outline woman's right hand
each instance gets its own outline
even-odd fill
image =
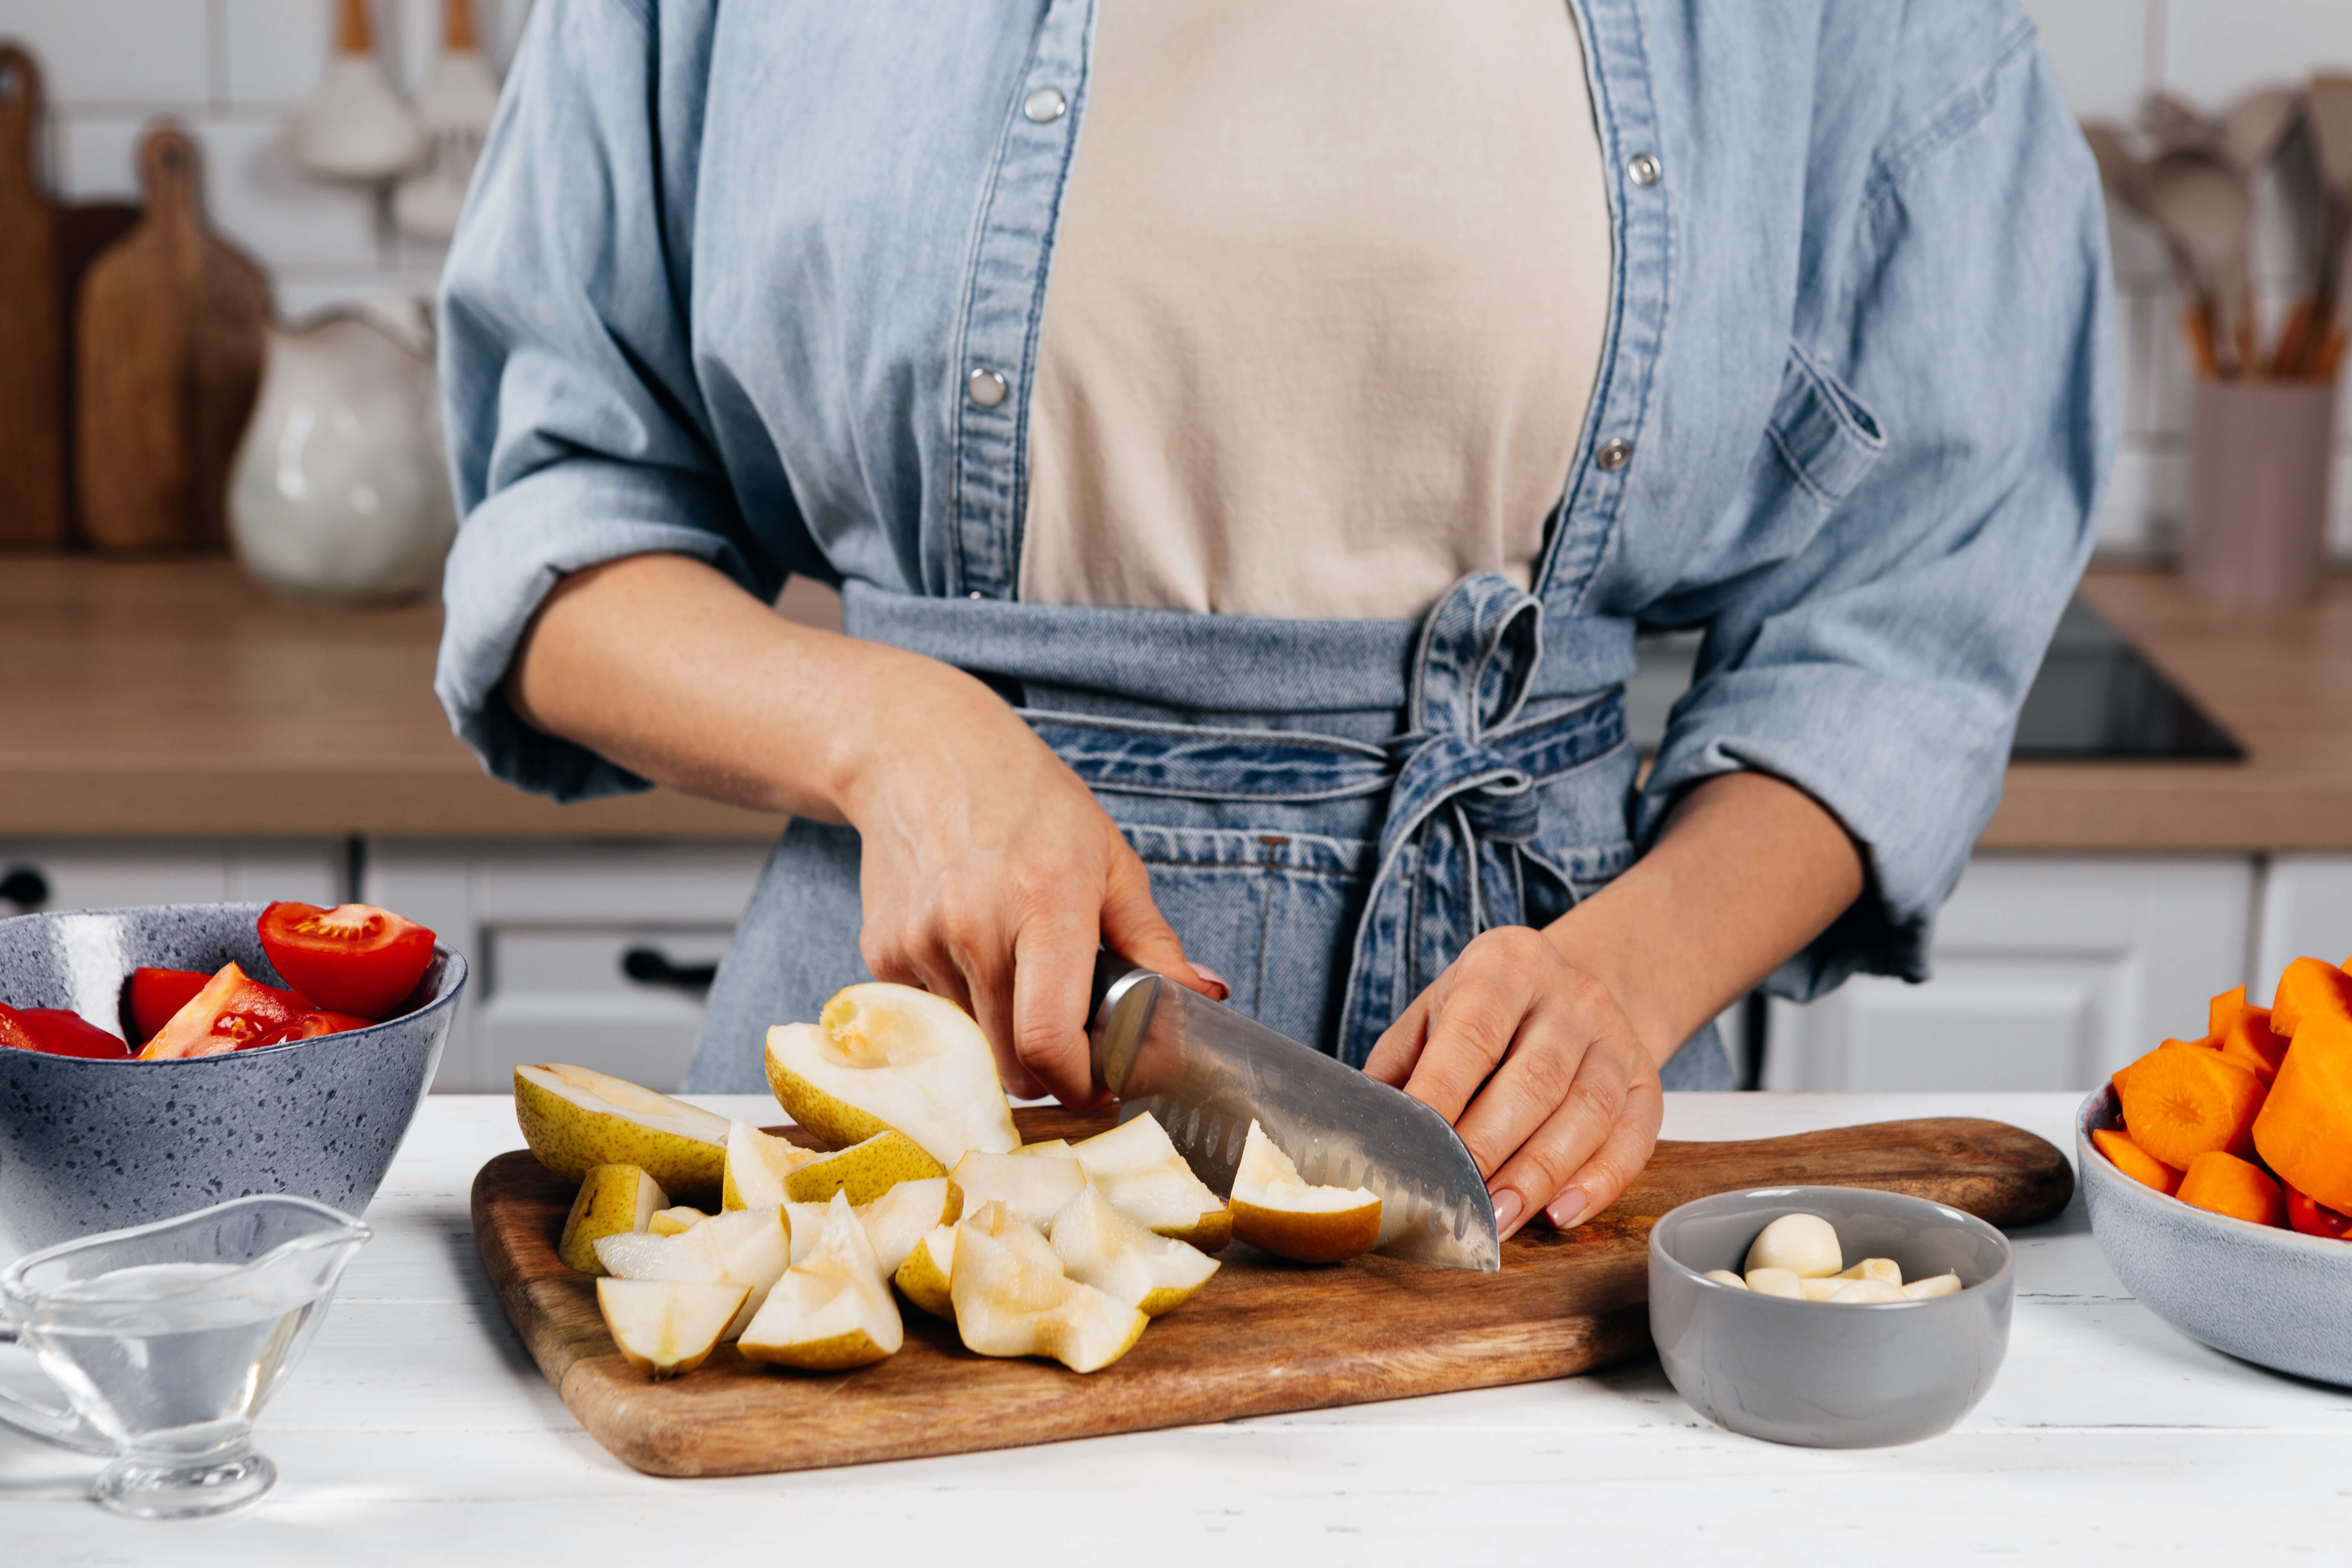
[[[961,671],[920,657],[886,650],[897,666],[879,682],[872,725],[838,759],[835,797],[861,837],[862,955],[876,978],[917,985],[967,1007],[992,1039],[1007,1089],[1017,1097],[1050,1093],[1074,1108],[1097,1103],[1085,1033],[1094,962],[1098,943],[1214,997],[1226,994],[1223,984],[1194,968],[1152,900],[1146,868],[1084,784],[992,689]]]
[[[614,560],[565,576],[546,598],[504,684],[516,713],[541,731],[571,738],[644,776],[711,799],[855,826],[863,837],[861,953],[877,978],[919,985],[967,1006],[992,1039],[1008,1090],[1024,1097],[1046,1091],[1076,1107],[1097,1103],[1084,1031],[1098,943],[1213,996],[1225,987],[1191,964],[1151,899],[1146,869],[1081,782],[985,684],[929,658],[789,622],[702,561],[659,552]]]

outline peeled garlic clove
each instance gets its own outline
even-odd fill
[[[1900,1267],[1894,1260],[1881,1258],[1873,1258],[1864,1259],[1833,1277],[1843,1279],[1876,1279],[1898,1287],[1903,1285]]]
[[[1738,1275],[1727,1269],[1717,1268],[1706,1271],[1702,1277],[1710,1280],[1744,1290],[1748,1289],[1747,1282]]]
[[[1907,1300],[1901,1288],[1881,1280],[1865,1279],[1840,1282],[1838,1289],[1825,1299],[1834,1304],[1877,1304],[1899,1302]]]
[[[1804,1298],[1801,1283],[1796,1274],[1783,1268],[1766,1267],[1748,1270],[1743,1282],[1754,1293],[1801,1300]]]
[[[1831,1277],[1813,1279],[1804,1279],[1800,1281],[1801,1290],[1803,1299],[1810,1301],[1823,1301],[1832,1300],[1844,1286],[1854,1281]]]
[[[1903,1295],[1908,1300],[1922,1300],[1958,1293],[1964,1287],[1956,1273],[1948,1272],[1917,1280],[1903,1287]]]
[[[1835,1231],[1827,1221],[1814,1215],[1798,1213],[1781,1215],[1767,1226],[1750,1247],[1744,1268],[1748,1274],[1768,1268],[1785,1268],[1801,1278],[1822,1278],[1836,1275],[1843,1266],[1840,1245]]]

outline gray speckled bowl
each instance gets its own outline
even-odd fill
[[[2076,1161],[2092,1226],[2108,1264],[2124,1285],[2157,1316],[2194,1339],[2248,1362],[2327,1383],[2352,1387],[2352,1244],[2253,1224],[2186,1205],[2127,1177],[2097,1152],[2088,1135],[2095,1129],[2118,1127],[2122,1118],[2111,1084],[2087,1097],[2076,1118]]]
[[[370,1201],[432,1079],[467,972],[464,959],[442,946],[425,977],[429,1001],[413,1012],[365,1029],[208,1058],[157,1062],[98,1061],[0,1048],[0,1258],[97,1232],[168,1218],[249,1193],[295,1194],[355,1215]],[[282,983],[263,955],[256,931],[261,902],[45,912],[0,921],[0,1000],[15,1005],[68,1007],[120,1034],[121,986],[131,969],[143,965],[213,971],[232,959],[265,983]]]
[[[1947,1430],[1987,1394],[2005,1357],[2013,1299],[2013,1249],[1997,1228],[1958,1209],[1903,1194],[1838,1186],[1788,1186],[1722,1194],[1680,1205],[1656,1222],[1649,1247],[1650,1323],[1663,1366],[1679,1394],[1705,1416],[1736,1432],[1778,1442],[1820,1447],[1884,1447],[1923,1439]],[[1892,1258],[1908,1279],[1948,1271],[1958,1273],[1964,1289],[1954,1295],[1898,1304],[1843,1306],[1758,1295],[1702,1278],[1708,1268],[1739,1270],[1752,1241],[1772,1219],[1798,1211],[1819,1215],[1836,1229],[1845,1258]]]

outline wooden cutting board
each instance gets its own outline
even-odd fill
[[[66,336],[58,307],[60,295],[57,214],[36,168],[35,147],[42,100],[41,77],[32,55],[17,46],[0,43],[0,545],[56,547],[67,539],[68,512],[64,403]]]
[[[1569,1234],[1529,1228],[1506,1244],[1499,1275],[1469,1274],[1367,1257],[1328,1269],[1287,1265],[1236,1242],[1222,1255],[1223,1268],[1194,1300],[1157,1321],[1119,1363],[1082,1377],[1048,1362],[993,1360],[965,1352],[951,1328],[906,1306],[906,1344],[890,1360],[847,1373],[808,1374],[757,1366],[723,1345],[698,1373],[656,1384],[630,1371],[616,1352],[595,1305],[593,1279],[564,1266],[554,1252],[576,1185],[549,1174],[527,1151],[499,1155],[479,1172],[472,1194],[472,1224],[488,1274],[515,1329],[573,1415],[613,1454],[640,1470],[665,1476],[735,1475],[940,1455],[1557,1378],[1645,1353],[1647,1237],[1654,1221],[1680,1204],[1715,1193],[1790,1181],[1878,1188],[1939,1200],[2005,1226],[2033,1223],[2059,1213],[2073,1192],[2072,1169],[2051,1143],[2003,1123],[1965,1118],[1888,1122],[1749,1142],[1661,1142],[1651,1163],[1617,1205]],[[1088,1136],[1112,1119],[1026,1109],[1014,1113],[1025,1140]]]
[[[91,263],[79,302],[76,336],[76,461],[83,532],[100,550],[127,552],[216,547],[226,540],[226,490],[235,451],[257,393],[270,310],[268,282],[257,267],[204,226],[199,150],[184,132],[167,122],[147,132],[138,155],[146,209],[138,225]]]

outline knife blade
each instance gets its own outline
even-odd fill
[[[1446,1268],[1492,1273],[1500,1268],[1500,1247],[1492,1205],[1475,1162],[1446,1119],[1424,1103],[1157,973],[1107,955],[1097,971],[1097,1005],[1088,1031],[1096,1074],[1121,1100],[1120,1121],[1153,1112],[1202,1181],[1229,1198],[1248,1126],[1255,1119],[1310,1184],[1368,1187],[1381,1197],[1382,1229],[1376,1252]]]

